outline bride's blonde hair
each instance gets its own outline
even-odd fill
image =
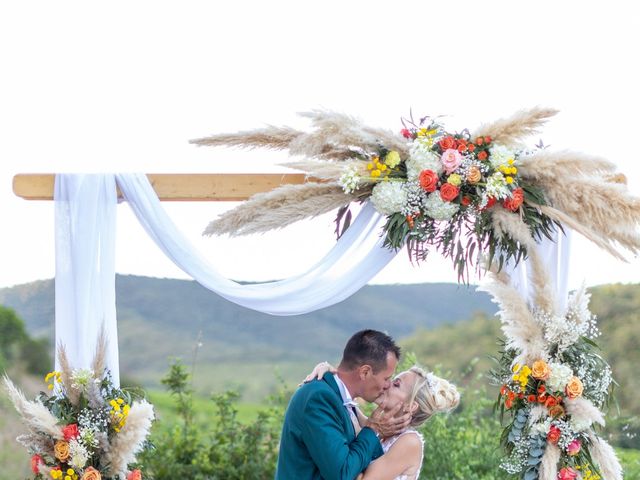
[[[454,385],[430,372],[426,372],[422,367],[415,365],[408,370],[414,373],[418,377],[414,385],[409,404],[410,405],[415,401],[418,406],[417,410],[413,413],[410,425],[416,427],[420,425],[430,418],[433,414],[443,412],[449,412],[458,406],[460,398],[460,394]]]

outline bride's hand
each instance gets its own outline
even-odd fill
[[[337,372],[336,368],[331,365],[327,362],[321,362],[315,366],[313,370],[303,381],[300,385],[303,383],[307,383],[315,379],[321,380],[324,374],[328,372],[333,373]]]

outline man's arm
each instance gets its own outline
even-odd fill
[[[308,400],[304,410],[304,417],[302,429],[302,438],[315,464],[325,480],[352,480],[369,465],[372,459],[379,457],[383,452],[377,437],[372,429],[364,427],[354,441],[349,443],[339,412],[335,410],[335,401],[333,392],[325,391],[317,391]]]

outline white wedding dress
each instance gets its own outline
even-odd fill
[[[381,444],[385,454],[401,436],[409,434],[413,434],[417,435],[421,442],[422,446],[421,456],[419,465],[417,470],[414,474],[410,475],[400,475],[393,480],[417,480],[419,477],[422,464],[424,456],[424,439],[421,433],[412,428],[410,428],[399,434],[384,440]]]

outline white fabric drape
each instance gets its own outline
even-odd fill
[[[552,290],[555,294],[555,310],[557,314],[565,314],[569,289],[568,281],[569,273],[570,248],[571,244],[572,231],[565,227],[563,232],[558,229],[552,234],[553,240],[544,237],[535,245],[548,274]],[[526,259],[514,267],[512,263],[505,265],[505,272],[509,274],[511,283],[530,304],[532,304],[533,294],[532,287],[529,277],[531,273],[530,261]]]
[[[322,260],[306,272],[285,280],[258,284],[244,285],[230,280],[219,274],[179,231],[163,209],[145,174],[119,174],[115,175],[57,175],[56,180],[56,212],[60,211],[56,219],[57,266],[56,279],[56,339],[66,345],[73,368],[87,367],[91,359],[99,324],[104,320],[111,347],[106,363],[116,380],[118,370],[117,333],[115,321],[114,274],[115,181],[146,231],[166,255],[179,267],[206,288],[239,305],[273,315],[299,315],[330,306],[344,300],[362,287],[393,259],[396,253],[382,246],[381,227],[385,219],[370,205],[365,205],[348,230]]]
[[[114,175],[65,175],[56,177],[54,192],[56,232],[55,236],[56,254],[55,298],[56,370],[60,370],[57,353],[59,345],[64,345],[72,368],[90,368],[96,349],[96,343],[100,329],[104,325],[108,340],[107,365],[111,372],[115,385],[119,384],[118,352],[115,304],[115,256],[116,188]]]

